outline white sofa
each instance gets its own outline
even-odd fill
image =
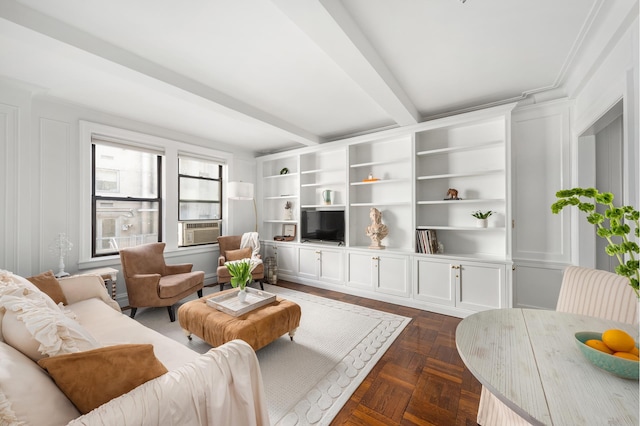
[[[268,412],[258,363],[254,351],[244,342],[237,340],[213,349],[202,355],[144,326],[121,313],[118,304],[109,297],[100,276],[83,275],[60,280],[60,285],[68,303],[67,317],[75,315],[75,320],[101,347],[129,343],[151,343],[156,357],[166,368],[167,372],[82,415],[59,388],[46,371],[33,360],[9,344],[9,336],[17,326],[9,330],[10,318],[16,317],[9,303],[0,306],[0,345],[0,424],[15,425],[197,425],[269,425]],[[25,286],[31,285],[28,280],[0,270],[0,287],[11,280]],[[110,372],[116,381],[118,372]]]

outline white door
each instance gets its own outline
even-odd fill
[[[298,276],[304,278],[316,280],[318,277],[318,266],[320,253],[320,249],[309,247],[300,247],[298,251]]]
[[[474,311],[479,311],[504,307],[503,300],[505,288],[505,272],[506,268],[504,265],[484,264],[477,264],[461,263],[457,272],[458,278],[456,291],[457,295],[457,306],[466,309]]]
[[[378,255],[377,258],[378,279],[377,280],[376,291],[387,294],[405,297],[409,295],[410,291],[409,282],[409,268],[408,257],[404,256]]]
[[[458,265],[453,265],[448,262],[435,261],[424,259],[416,259],[414,270],[416,274],[416,287],[414,291],[414,298],[443,305],[454,306],[456,302],[455,291],[457,280],[458,270],[453,267]]]
[[[321,280],[334,284],[338,284],[340,285],[344,284],[343,280],[344,272],[344,252],[340,250],[338,251],[322,249],[319,254],[318,275]]]
[[[347,254],[348,258],[348,270],[347,285],[368,290],[373,290],[374,269],[372,265],[373,259],[374,256],[367,254],[351,252]],[[377,266],[375,269],[375,277],[377,280]]]
[[[296,276],[296,251],[294,245],[282,243],[277,245],[277,256],[278,272],[280,275],[285,274],[291,276]]]

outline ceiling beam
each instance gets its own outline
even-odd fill
[[[271,0],[275,5],[316,44],[399,125],[404,126],[418,123],[421,119],[420,114],[396,79],[339,0]]]
[[[167,90],[176,92],[196,97],[192,102],[201,103],[203,99],[209,102],[212,109],[231,117],[247,122],[270,127],[285,138],[293,140],[304,145],[316,145],[324,141],[319,137],[268,113],[229,96],[217,90],[127,51],[84,32],[69,26],[55,19],[12,1],[1,1],[0,6],[0,17],[19,25],[104,59],[167,85]]]

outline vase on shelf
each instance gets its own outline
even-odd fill
[[[488,219],[485,219],[480,218],[476,219],[476,226],[480,228],[487,228],[488,226]]]
[[[325,205],[330,205],[332,204],[331,195],[332,191],[330,190],[324,190],[322,193],[322,195],[323,201]]]

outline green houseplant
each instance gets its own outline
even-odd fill
[[[483,212],[483,211],[478,210],[474,212],[471,215],[476,218],[476,226],[480,228],[487,228],[488,226],[488,217],[492,215],[494,213],[491,211],[487,211]]]
[[[486,219],[494,213],[491,211],[489,211],[483,212],[479,210],[474,212],[471,215],[477,219]]]
[[[579,210],[586,213],[588,222],[596,226],[598,236],[607,240],[608,244],[605,250],[609,256],[616,256],[619,264],[614,271],[619,275],[627,277],[636,294],[640,298],[639,288],[640,278],[638,255],[640,251],[638,243],[640,239],[639,212],[631,206],[616,207],[613,203],[614,194],[607,192],[600,193],[596,188],[574,188],[567,190],[561,190],[556,193],[557,201],[551,207],[552,213],[557,214],[566,206],[577,206]],[[604,214],[596,213],[596,203],[606,207]],[[631,229],[630,223],[635,224],[634,230]],[[584,202],[580,199],[585,198],[589,200]]]
[[[231,276],[231,283],[232,287],[241,289],[238,295],[242,301],[246,296],[246,286],[251,279],[251,264],[250,259],[239,259],[241,260],[228,261],[224,264],[227,268]]]

